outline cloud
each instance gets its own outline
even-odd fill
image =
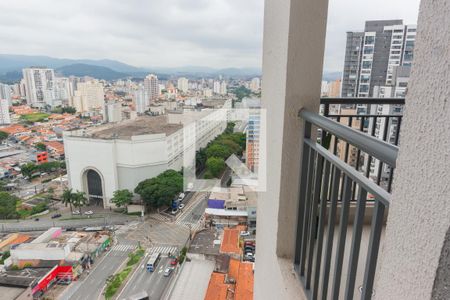
[[[169,0],[162,1],[140,0],[77,0],[67,1],[45,0],[0,1],[0,53],[39,55],[70,58],[115,59],[137,66],[152,67],[173,67],[191,65],[215,67],[260,67],[262,54],[263,0]],[[410,22],[415,22],[419,0],[330,0],[325,65],[327,71],[340,71],[342,67],[346,31],[363,28],[365,19],[403,18]]]

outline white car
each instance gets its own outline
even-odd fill
[[[83,213],[86,215],[92,215],[93,213],[93,211],[89,210],[91,211],[87,211]]]
[[[184,204],[180,204],[179,207],[179,209],[182,209],[186,206]]]
[[[241,231],[240,234],[240,236],[250,236],[250,232],[246,231]]]
[[[173,215],[177,214],[178,210],[179,209],[172,209],[171,214]]]
[[[75,215],[79,215],[80,213],[80,211],[78,210],[72,211],[72,214]]]

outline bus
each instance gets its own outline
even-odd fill
[[[152,272],[155,270],[158,263],[160,259],[160,253],[153,253],[150,257],[147,263],[147,271]]]

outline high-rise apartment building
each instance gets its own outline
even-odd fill
[[[0,83],[0,99],[6,99],[8,102],[10,106],[11,104],[11,86],[10,86],[6,84]]]
[[[113,102],[106,102],[104,105],[103,115],[104,121],[108,123],[119,122],[122,120],[122,106],[120,102],[116,102],[112,101]]]
[[[383,20],[379,21],[366,21],[364,32],[347,32],[347,39],[341,97],[372,97],[374,87],[388,85],[392,84],[392,79],[394,67],[405,65],[411,65],[413,54],[416,26],[414,25],[403,25],[403,20]]]
[[[250,89],[254,92],[260,91],[259,90],[261,86],[260,85],[260,78],[256,77],[252,79],[250,85]]]
[[[224,95],[228,94],[227,93],[227,85],[225,81],[222,81],[220,84],[220,89],[219,94]]]
[[[8,124],[12,123],[11,122],[9,110],[9,101],[6,99],[0,99],[0,125]]]
[[[103,108],[104,104],[104,88],[102,83],[97,80],[92,80],[84,82],[79,82],[77,85],[77,89],[74,94],[69,104],[74,107],[75,107],[77,112],[86,112],[95,109]]]
[[[148,109],[149,105],[149,98],[146,94],[144,87],[141,86],[136,90],[133,92],[133,97],[135,104],[135,108],[137,113],[143,113]]]
[[[147,96],[150,102],[152,102],[156,101],[159,95],[159,85],[157,76],[153,74],[149,74],[144,80],[144,88]]]
[[[180,77],[178,80],[177,85],[178,90],[183,92],[186,93],[189,89],[189,83],[188,79],[184,77]]]
[[[214,94],[220,94],[221,85],[219,81],[214,81],[213,86],[213,90]]]
[[[74,90],[71,82],[68,78],[62,77],[58,77],[56,78],[55,79],[55,98],[57,101],[64,102],[68,103],[67,102],[74,94]]]
[[[37,107],[42,107],[46,105],[53,106],[55,98],[55,79],[54,70],[52,69],[41,67],[32,67],[23,69],[23,78],[25,83],[27,103],[32,106]]]

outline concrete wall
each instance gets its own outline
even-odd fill
[[[267,109],[267,191],[259,194],[258,207],[257,239],[258,243],[256,254],[254,299],[302,299],[303,292],[298,279],[293,272],[293,260],[297,218],[298,200],[298,181],[301,152],[299,147],[302,124],[297,115],[300,108],[305,107],[313,111],[318,111],[320,93],[328,0],[265,0],[263,63],[262,109]]]
[[[379,262],[376,287],[377,299],[431,299],[434,284],[437,288],[442,285],[435,283],[436,273],[439,267],[441,251],[443,247],[450,220],[450,203],[449,198],[450,182],[449,178],[450,170],[450,83],[450,6],[448,0],[421,1],[417,30],[418,29],[408,93],[406,97],[406,106],[401,129],[401,145],[394,179],[393,194],[386,229],[386,237]]]

